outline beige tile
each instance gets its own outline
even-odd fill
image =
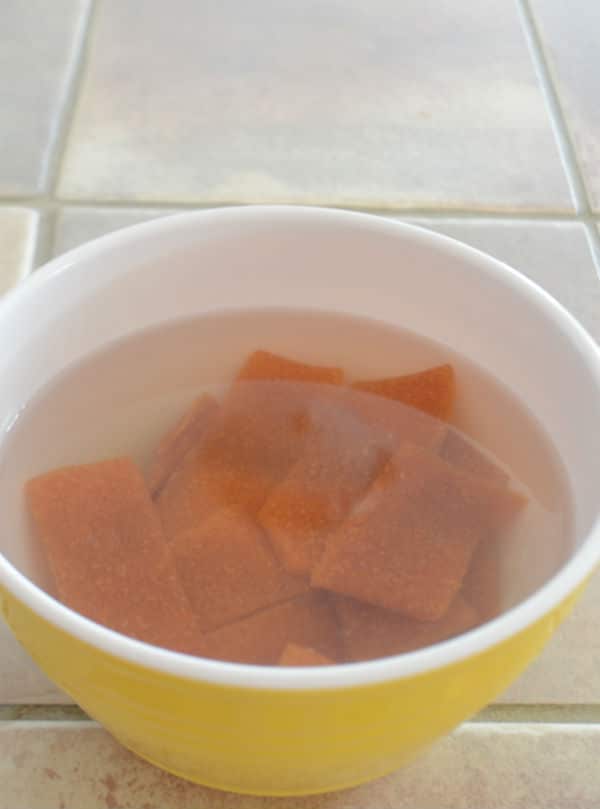
[[[0,617],[0,704],[34,704],[71,703],[70,698],[63,694],[37,667],[26,652],[17,642],[5,623]]]
[[[600,6],[596,0],[530,0],[544,46],[545,55],[556,85],[592,201],[596,210],[600,210],[600,71],[598,45],[600,38]]]
[[[274,799],[219,793],[174,778],[154,768],[119,747],[105,732],[91,723],[74,724],[29,722],[9,723],[0,728],[0,768],[3,788],[0,797],[0,809],[51,809],[83,807],[90,809],[124,808],[141,809],[322,809],[492,809],[597,809],[600,792],[600,771],[597,766],[600,753],[600,726],[587,725],[487,724],[466,725],[405,769],[367,785],[344,792],[304,798]]]
[[[542,654],[521,677],[497,702],[505,703],[570,704],[600,704],[600,633],[598,629],[600,622],[600,574],[596,574],[571,615],[557,631]]]
[[[27,275],[31,271],[39,220],[38,212],[22,208],[0,208],[0,296]],[[2,158],[0,153],[0,162]]]
[[[89,0],[30,0],[25,2],[4,1],[1,5],[0,20],[0,194],[29,194],[40,190],[45,185],[47,165],[54,142],[59,115],[62,109],[85,14]]]
[[[362,0],[308,0],[300,5],[266,0],[249,3],[232,0],[207,5],[188,0],[174,0],[166,7],[162,0],[147,0],[142,15],[137,0],[107,0],[99,6],[88,68],[68,147],[59,193],[70,198],[217,202],[240,201],[279,201],[368,205],[474,206],[485,209],[569,209],[571,201],[545,109],[514,5],[488,0],[465,4],[462,0],[403,0],[374,0],[366,5]]]
[[[135,208],[130,209],[116,208],[100,208],[96,207],[84,208],[71,207],[61,209],[57,214],[53,254],[59,255],[90,240],[100,237],[113,231],[173,213],[174,211],[166,209],[150,208]]]
[[[419,220],[417,224],[423,224],[486,252],[517,269],[543,287],[576,316],[591,334],[600,342],[600,284],[583,227],[579,223],[559,222],[554,223],[535,221],[528,222],[477,220],[444,220]]]

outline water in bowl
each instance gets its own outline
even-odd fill
[[[480,446],[502,468],[510,473],[513,487],[525,495],[528,502],[511,527],[494,562],[493,573],[499,596],[490,612],[481,616],[484,621],[524,600],[554,574],[572,551],[572,515],[568,479],[551,441],[525,403],[489,371],[473,364],[468,358],[422,336],[378,322],[331,313],[258,311],[211,314],[185,321],[168,323],[128,336],[66,368],[51,384],[40,389],[23,407],[3,437],[0,447],[0,484],[4,532],[23,537],[23,542],[6,553],[11,561],[38,584],[52,593],[52,577],[34,536],[22,493],[28,479],[57,467],[128,455],[145,469],[160,438],[201,392],[208,391],[220,398],[247,354],[259,347],[309,363],[344,367],[350,380],[405,375],[447,362],[456,369],[457,395],[451,423]]]

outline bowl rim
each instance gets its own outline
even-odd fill
[[[553,577],[527,599],[494,619],[460,636],[421,650],[371,661],[314,668],[285,668],[234,663],[205,659],[160,648],[125,636],[78,614],[42,590],[15,567],[0,552],[0,585],[41,618],[63,631],[111,656],[152,671],[191,681],[252,690],[317,691],[376,685],[426,674],[477,656],[520,633],[557,608],[586,580],[600,561],[600,513],[594,522],[581,546]],[[482,252],[449,237],[415,225],[380,216],[338,209],[280,205],[255,205],[199,210],[176,213],[124,228],[86,243],[50,261],[0,301],[0,332],[4,314],[20,306],[22,300],[39,294],[49,279],[60,273],[81,271],[81,264],[107,253],[123,250],[124,255],[151,236],[157,239],[193,227],[209,227],[215,222],[233,225],[240,222],[292,224],[306,222],[364,228],[374,232],[416,241],[428,248],[448,253],[493,275],[518,295],[527,298],[561,329],[575,351],[583,360],[600,393],[600,347],[571,314],[547,292],[518,271]]]

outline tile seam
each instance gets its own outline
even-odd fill
[[[585,177],[579,163],[577,151],[551,67],[546,57],[544,46],[544,40],[529,0],[515,0],[521,21],[521,25],[529,50],[533,65],[546,106],[548,114],[565,174],[576,208],[576,213],[585,226],[588,243],[597,272],[600,273],[600,237],[585,181]]]

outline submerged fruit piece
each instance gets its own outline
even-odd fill
[[[454,600],[442,618],[434,622],[416,621],[396,613],[342,596],[334,598],[334,606],[340,625],[344,658],[349,661],[367,660],[404,653],[437,643],[467,631],[480,623],[480,618],[474,609],[459,595]]]
[[[202,631],[212,630],[306,591],[308,587],[306,580],[291,576],[282,567],[271,551],[261,530],[247,515],[230,508],[214,513],[198,527],[177,536],[172,544],[180,579]]]
[[[322,594],[312,591],[286,602],[261,611],[247,618],[203,635],[200,653],[206,657],[235,662],[271,665],[277,664],[287,644],[292,643],[310,648],[328,657],[338,658],[339,652],[339,633],[336,619],[328,599]]]
[[[455,375],[452,366],[448,364],[444,364],[416,373],[395,377],[354,382],[352,388],[401,402],[442,420],[447,420],[452,412],[455,396]]]
[[[446,423],[404,403],[373,394],[357,390],[349,390],[343,406],[352,411],[357,419],[370,428],[373,438],[383,445],[387,445],[390,455],[406,442],[435,450],[440,446],[446,434],[448,427]]]
[[[296,667],[334,665],[334,661],[328,658],[311,648],[300,646],[294,643],[288,643],[285,648],[279,660],[279,666]]]
[[[167,534],[172,535],[194,528],[214,511],[226,507],[236,507],[254,516],[263,504],[271,488],[283,480],[293,463],[299,458],[310,428],[308,409],[313,398],[334,387],[293,382],[260,381],[256,382],[236,382],[227,396],[211,428],[197,449],[187,454],[170,478],[159,496],[158,502]]]
[[[205,394],[198,398],[173,427],[162,438],[156,450],[150,463],[147,477],[148,487],[152,496],[156,496],[188,452],[198,445],[207,434],[219,408],[213,396]]]
[[[261,468],[242,456],[238,457],[233,442],[229,443],[224,439],[221,444],[218,437],[212,436],[212,440],[199,450],[188,453],[160,493],[157,504],[168,539],[198,529],[207,518],[217,511],[227,508],[240,509],[254,515],[264,501],[272,485],[271,476],[261,473]]]
[[[341,368],[312,365],[300,362],[263,350],[258,350],[249,355],[237,376],[237,380],[268,380],[291,381],[340,385],[344,380],[344,373]]]
[[[350,516],[327,542],[323,556],[313,572],[311,584],[404,614],[417,620],[438,620],[443,616],[458,593],[477,544],[500,531],[521,505],[522,499],[507,490],[482,483],[454,468],[432,453],[412,445],[405,445],[395,454]]]
[[[497,616],[502,610],[502,562],[504,555],[504,546],[503,537],[493,537],[489,541],[480,543],[474,554],[468,571],[462,584],[461,592],[467,602],[475,608],[483,620],[487,621]]]
[[[497,486],[507,486],[510,480],[509,475],[477,447],[474,442],[470,441],[462,434],[456,430],[449,429],[440,448],[440,456],[449,463],[476,478]]]
[[[351,408],[347,408],[343,397],[327,400],[315,400],[308,411],[312,430],[300,458],[292,467],[282,482],[273,489],[257,517],[267,532],[276,553],[288,571],[308,574],[321,555],[326,537],[341,522],[389,457],[389,449],[370,425],[363,422]]]
[[[198,652],[200,634],[196,621],[178,578],[172,553],[165,539],[159,518],[139,470],[129,458],[121,458],[92,464],[61,468],[30,480],[26,487],[26,497],[36,530],[46,552],[60,598],[66,605],[97,622],[137,639],[176,650],[192,653]]]

